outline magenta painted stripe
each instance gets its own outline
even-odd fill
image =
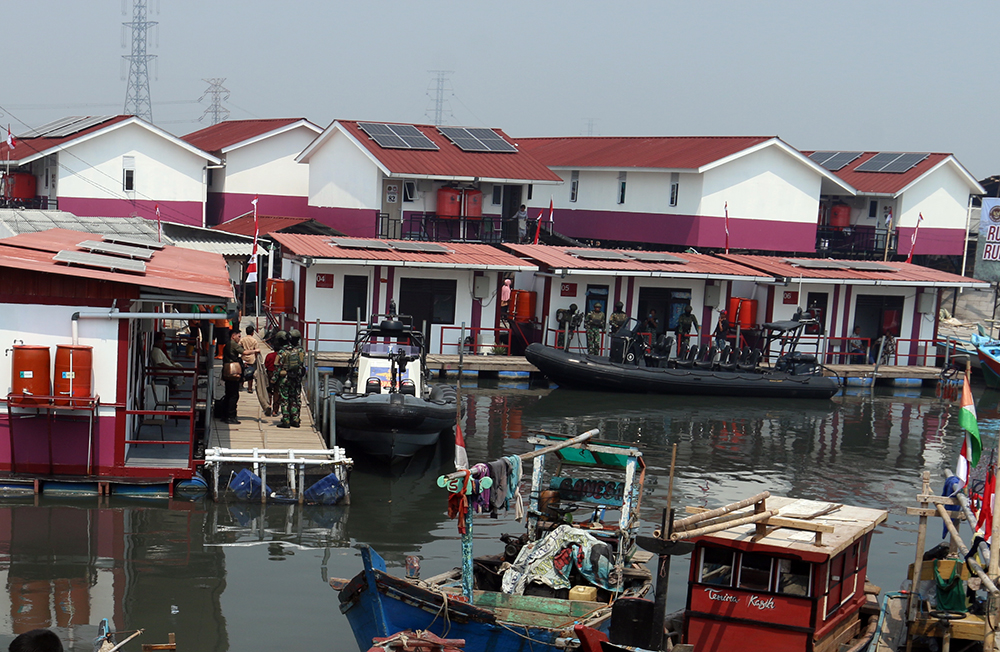
[[[643,242],[670,245],[725,248],[725,219],[721,217],[562,209],[556,212],[556,231],[575,238]],[[816,223],[757,220],[730,216],[730,249],[756,249],[797,252],[816,250]]]
[[[308,216],[331,227],[340,231],[346,235],[362,237],[377,237],[378,210],[372,209],[354,209],[310,206],[310,211]]]
[[[207,201],[206,220],[209,225],[215,225],[246,214],[252,214],[253,208],[252,201],[256,195],[243,193],[209,193]],[[311,218],[311,209],[308,203],[308,198],[303,196],[286,196],[258,194],[258,215],[304,218]]]
[[[203,214],[203,203],[195,201],[164,201],[142,200],[131,201],[118,199],[59,197],[59,209],[79,216],[100,217],[129,217],[135,215],[150,219],[156,219],[155,206],[159,206],[162,221],[202,226]]]
[[[929,228],[921,225],[914,248],[914,255],[962,255],[965,244],[965,240],[962,229]],[[913,227],[898,227],[897,232],[897,253],[905,257],[910,251]]]

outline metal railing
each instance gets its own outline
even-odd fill
[[[317,343],[321,344],[328,343],[335,346],[325,350],[338,350],[337,344],[348,344],[343,350],[352,351],[359,326],[357,321],[348,322],[342,321],[330,321],[314,320],[303,322],[296,322],[296,327],[302,331],[302,347],[307,350],[318,350]],[[331,328],[350,329],[350,337],[323,337],[324,333],[329,333]]]
[[[844,227],[835,227],[821,224],[817,229],[816,251],[823,254],[832,253],[850,257],[871,258],[880,258],[884,256],[886,251],[887,228],[882,227],[859,225]],[[888,251],[891,255],[896,253],[897,235],[895,230],[888,233]]]
[[[438,350],[438,354],[445,354],[444,347],[455,347],[455,353],[459,353],[461,334],[463,330],[467,333],[464,353],[479,354],[487,352],[497,355],[510,355],[511,329],[506,327],[498,327],[494,328],[488,327],[464,328],[460,326],[441,326],[441,335]],[[493,342],[483,342],[481,334],[493,332]],[[453,334],[456,339],[450,341],[447,334]]]
[[[469,242],[488,243],[519,242],[517,218],[504,218],[498,215],[464,216],[441,216],[432,212],[407,212],[401,220],[393,220],[388,213],[378,213],[377,231],[380,238],[429,241],[434,242]],[[525,239],[533,240],[537,229],[537,219],[528,219]],[[546,217],[542,219],[541,230],[551,234],[552,227]]]

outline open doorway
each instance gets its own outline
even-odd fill
[[[517,224],[513,219],[517,213],[522,202],[522,187],[519,185],[504,185],[502,195],[502,222],[505,226],[504,231],[504,239],[509,242],[517,242],[518,238]]]
[[[655,315],[657,322],[656,334],[660,334],[676,330],[678,317],[683,313],[684,307],[691,304],[691,291],[687,289],[649,288],[640,288],[636,317],[642,322],[649,316],[650,312],[655,310]]]
[[[874,341],[886,333],[890,333],[895,338],[900,337],[904,298],[900,296],[858,295],[855,306],[855,325],[861,329],[861,337],[869,338]]]

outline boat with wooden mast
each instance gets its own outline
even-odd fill
[[[639,504],[645,471],[640,451],[631,446],[593,441],[596,429],[570,439],[550,435],[529,438],[536,450],[516,457],[521,461],[533,460],[527,532],[520,537],[507,537],[505,554],[472,559],[473,510],[467,508],[459,517],[462,524],[462,567],[426,580],[389,576],[384,562],[369,546],[362,547],[363,571],[352,579],[330,579],[331,586],[339,592],[340,610],[347,616],[361,650],[367,650],[375,637],[386,637],[405,630],[419,630],[466,641],[467,649],[491,652],[564,650],[578,622],[606,632],[615,600],[645,595],[651,584],[651,574],[641,563],[650,556],[635,549]],[[438,479],[438,485],[450,491],[450,503],[468,501],[471,494],[491,487],[476,466],[473,471],[460,471]],[[591,469],[590,478],[553,476],[545,483],[544,463],[547,457],[558,457],[560,469]],[[563,516],[577,506],[592,511],[594,516],[569,528]],[[506,573],[500,570],[505,561],[513,565]],[[608,514],[618,512],[615,522]]]

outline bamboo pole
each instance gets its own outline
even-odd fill
[[[954,542],[963,556],[970,555],[968,548],[962,540],[960,535],[944,505],[937,503],[935,507],[938,514],[943,520]],[[981,566],[973,557],[969,556],[967,560],[969,565],[975,573],[982,581],[985,588],[992,594],[1000,593],[994,583],[986,574]]]
[[[600,433],[599,429],[595,428],[573,438],[548,446],[522,454],[518,455],[521,460],[525,461],[542,455],[585,442]],[[465,477],[465,471],[458,471],[442,476],[445,480],[457,479]]]
[[[918,522],[918,533],[915,554],[915,561],[912,572],[910,590],[907,595],[907,601],[905,625],[908,629],[915,620],[918,605],[915,596],[918,590],[920,574],[926,540],[927,522],[926,510],[928,505],[928,501],[924,500],[919,502],[922,507]],[[930,471],[924,471],[922,475],[922,488],[921,495],[925,496],[930,494]],[[911,652],[913,643],[913,638],[907,630],[906,643],[906,651]]]
[[[959,492],[953,496],[959,503],[966,518],[974,530],[977,518],[973,513],[968,503],[968,500],[964,493]],[[985,561],[989,564],[992,558],[991,552],[988,544],[984,541],[980,541],[976,551],[980,554]],[[942,474],[946,479],[955,475],[951,469],[944,469]]]
[[[758,494],[734,503],[731,503],[719,508],[699,513],[674,522],[674,531],[686,530],[689,526],[697,523],[730,513],[731,512],[750,506],[771,496],[767,490]]]
[[[988,574],[990,578],[996,579],[1000,573],[1000,552],[997,548],[1000,543],[1000,518],[994,516],[992,526],[990,553],[990,559],[988,567]],[[987,605],[988,622],[996,623],[998,615],[998,601],[995,596],[992,596]],[[984,641],[984,650],[994,650],[996,646],[996,626],[986,634]],[[994,514],[996,513],[996,501],[994,498]]]
[[[670,535],[669,539],[674,542],[708,534],[728,529],[733,527],[765,521],[773,517],[778,515],[778,510],[767,510],[760,513],[714,525],[682,532],[675,532]]]

